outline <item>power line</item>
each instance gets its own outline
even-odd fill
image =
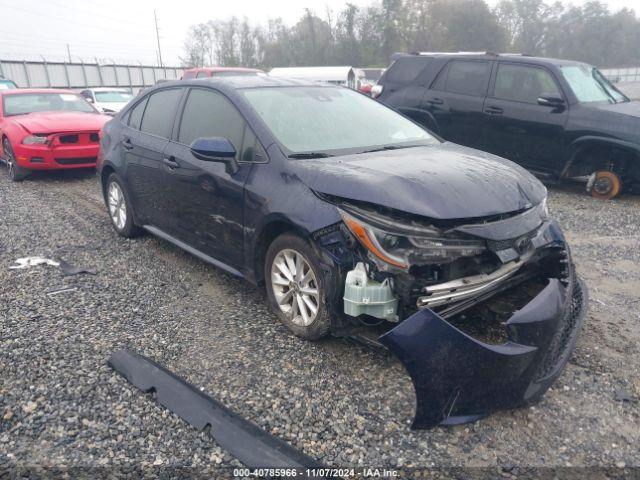
[[[71,20],[67,18],[45,14],[40,12],[27,9],[11,5],[1,4],[0,7],[3,9],[7,8],[18,11],[32,15],[43,17],[49,19],[53,19],[87,28],[95,29],[96,27],[93,23],[87,22],[83,22]],[[122,30],[102,25],[100,27],[101,30],[108,30],[120,33],[125,33],[129,35],[133,35],[141,37],[147,35],[139,34],[141,33],[127,32]]]

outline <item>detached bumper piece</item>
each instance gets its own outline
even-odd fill
[[[433,311],[427,308],[420,310],[380,337],[379,341],[400,359],[412,379],[416,394],[416,412],[412,428],[431,428],[439,424],[452,425],[474,421],[494,411],[519,407],[537,402],[561,373],[573,350],[586,312],[587,290],[569,265],[566,278],[549,278],[545,287],[522,308],[514,312],[505,325],[508,341],[499,345],[484,343],[462,332]]]
[[[210,425],[210,435],[222,447],[249,468],[323,468],[320,463],[277,438],[272,436],[254,424],[242,418],[212,398],[204,394],[197,388],[148,358],[126,350],[121,350],[113,353],[108,362],[111,367],[130,382],[144,392],[155,392],[157,401],[193,426],[201,430]]]

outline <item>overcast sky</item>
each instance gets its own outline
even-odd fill
[[[190,25],[216,18],[223,19],[234,15],[240,17],[247,16],[251,22],[264,22],[270,18],[282,17],[287,23],[292,24],[303,14],[306,5],[323,16],[327,6],[334,11],[340,11],[347,2],[338,0],[234,0],[230,1],[164,0],[146,1],[120,0],[0,0],[0,58],[38,58],[41,54],[55,61],[67,57],[67,43],[73,57],[81,57],[87,60],[97,57],[102,59],[109,58],[119,61],[155,62],[157,48],[154,23],[154,8],[157,14],[160,29],[162,56],[165,64],[177,65],[187,29]],[[614,11],[626,6],[632,5],[638,0],[609,0],[604,2]],[[355,5],[364,6],[372,0],[351,0]],[[586,0],[575,0],[567,3],[580,4]],[[492,6],[499,0],[488,0]]]

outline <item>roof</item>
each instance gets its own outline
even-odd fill
[[[253,68],[239,67],[224,67],[215,66],[211,67],[198,67],[190,68],[183,70],[186,72],[196,71],[197,72],[201,71],[214,72],[263,72],[263,70]]]
[[[280,87],[308,87],[329,88],[334,86],[309,81],[285,78],[278,78],[263,74],[264,75],[246,76],[247,75],[216,77],[196,78],[185,80],[172,80],[156,85],[145,90],[145,93],[157,89],[178,86],[183,87],[191,85],[214,85],[222,90],[233,90],[249,88]]]
[[[87,90],[91,90],[95,92],[109,92],[114,91],[130,93],[129,88],[113,87],[114,88],[108,87],[99,87],[91,88],[93,87],[89,87],[85,89]]]
[[[525,54],[513,53],[474,52],[425,52],[405,53],[399,52],[392,55],[392,59],[396,59],[400,57],[413,56],[449,56],[459,58],[470,58],[505,59],[511,62],[533,63],[534,64],[552,64],[557,66],[568,65],[583,65],[586,63],[571,60],[541,57],[537,57]]]
[[[274,68],[269,72],[269,76],[285,78],[305,79],[317,81],[347,81],[351,74],[355,75],[354,67],[349,66],[336,66],[332,67],[290,67]]]

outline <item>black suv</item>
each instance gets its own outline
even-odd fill
[[[406,115],[447,140],[496,154],[521,164],[540,176],[552,179],[582,178],[587,180],[587,187],[593,196],[600,198],[613,198],[620,192],[623,184],[629,189],[640,186],[640,102],[632,102],[592,66],[578,62],[510,54],[474,53],[420,53],[394,55],[392,64],[372,92],[374,98]]]

